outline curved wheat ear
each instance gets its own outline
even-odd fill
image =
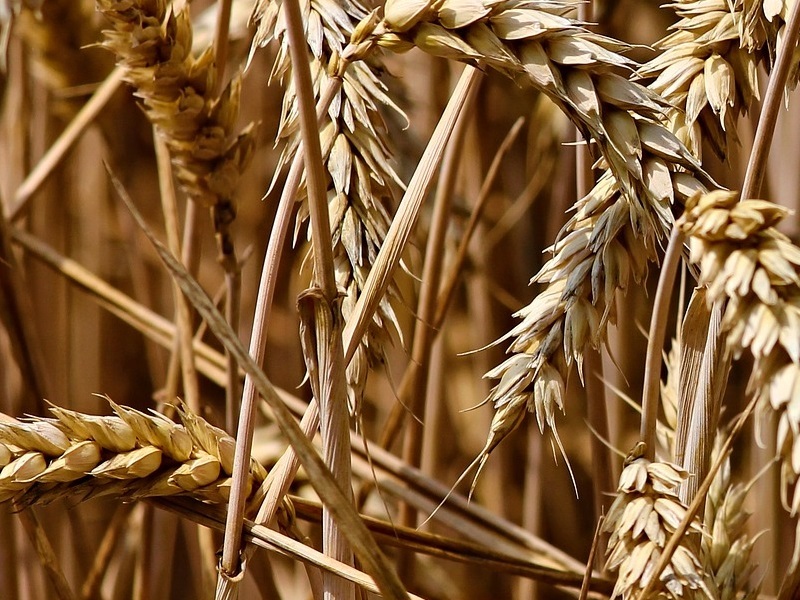
[[[622,45],[588,32],[564,16],[571,7],[560,3],[486,2],[451,1],[433,5],[400,1],[387,3],[384,45],[413,43],[429,51],[469,61],[481,61],[547,93],[584,130],[598,142],[608,168],[592,191],[576,204],[575,212],[552,249],[553,256],[532,280],[545,285],[545,290],[518,314],[522,322],[502,339],[513,338],[509,350],[513,355],[486,376],[500,381],[488,398],[498,407],[511,406],[494,417],[513,424],[526,407],[535,411],[540,427],[554,427],[556,409],[563,410],[565,384],[573,362],[582,376],[583,353],[587,345],[599,346],[604,340],[607,323],[615,321],[614,292],[646,277],[648,261],[656,260],[658,247],[673,222],[670,205],[702,190],[710,183],[699,170],[697,160],[680,142],[699,146],[696,122],[683,119],[680,103],[689,97],[681,85],[694,89],[695,112],[706,122],[711,118],[706,107],[719,110],[723,132],[728,119],[750,101],[753,82],[752,62],[728,55],[738,48],[732,41],[737,31],[724,28],[731,17],[730,11],[717,10],[718,3],[679,4],[690,12],[713,11],[697,20],[726,33],[726,43],[716,46],[707,43],[693,18],[678,25],[685,28],[663,42],[673,52],[660,64],[655,62],[645,67],[649,76],[662,73],[652,88],[670,91],[671,108],[653,91],[619,77],[613,71],[633,64],[613,52]],[[698,55],[704,67],[673,83],[677,57]],[[744,73],[741,84],[720,90],[721,73],[736,74],[739,69]],[[726,70],[728,62],[745,67]],[[507,431],[508,427],[493,426],[493,431]],[[726,58],[715,55],[724,50]]]
[[[637,598],[650,579],[667,541],[685,515],[686,507],[678,500],[677,487],[689,476],[676,465],[665,462],[651,462],[641,457],[642,444],[639,444],[627,458],[620,479],[617,496],[609,510],[603,529],[611,533],[606,570],[618,572],[618,577],[612,597]],[[660,583],[654,596],[678,599],[688,597],[714,598],[712,582],[707,581],[699,555],[699,545],[704,526],[696,518],[660,578]]]
[[[221,503],[228,500],[235,442],[231,437],[182,406],[177,407],[183,424],[178,424],[158,413],[147,414],[109,401],[117,416],[92,416],[57,407],[50,408],[55,418],[48,419],[36,418],[24,423],[4,416],[0,424],[0,501],[13,501],[20,506],[49,502],[61,498],[77,498],[81,500],[100,495],[112,495],[127,499],[184,494],[206,502]],[[255,489],[266,478],[266,470],[251,458],[247,487]]]
[[[661,122],[668,105],[655,93],[618,75],[617,70],[636,68],[635,63],[615,53],[625,45],[587,31],[565,15],[575,7],[567,3],[445,1],[436,4],[398,0],[387,2],[381,44],[403,48],[414,44],[431,53],[492,66],[514,78],[521,85],[534,86],[552,98],[583,132],[598,144],[608,169],[590,194],[577,203],[576,211],[553,250],[554,256],[533,280],[547,285],[544,292],[516,315],[523,321],[502,339],[514,338],[508,351],[514,354],[486,376],[501,380],[488,397],[499,410],[494,418],[515,424],[526,407],[535,412],[540,426],[554,430],[556,409],[563,410],[565,383],[573,362],[582,376],[583,351],[588,344],[601,344],[607,322],[614,321],[613,293],[646,275],[648,261],[657,258],[657,247],[672,224],[671,204],[710,183],[693,156]],[[491,431],[506,432],[509,428],[497,423]]]
[[[796,335],[800,324],[800,249],[773,227],[789,213],[786,209],[762,200],[739,200],[735,192],[716,191],[692,196],[678,224],[689,237],[690,260],[700,268],[700,284],[708,286],[707,299],[709,303],[726,302],[722,325],[730,349],[737,357],[748,348],[755,359],[749,387],[757,396],[759,412],[774,411],[778,414],[778,451],[782,460],[782,479],[785,501],[794,515],[800,507],[800,487],[796,486],[792,498],[788,498],[788,488],[796,482],[800,473],[800,422],[797,411],[800,400],[800,338]]]
[[[360,61],[350,65],[343,76],[343,84],[320,126],[323,160],[329,175],[328,197],[337,284],[344,292],[342,311],[345,320],[349,319],[377,253],[385,238],[391,219],[387,209],[402,183],[390,164],[391,154],[386,126],[378,110],[379,105],[390,106],[402,115],[386,93],[385,87],[375,74],[372,63]],[[314,93],[317,100],[329,79],[328,71],[337,60],[358,22],[367,17],[367,12],[359,2],[301,2],[308,41]],[[252,47],[264,46],[274,38],[279,44],[271,77],[287,81],[277,140],[286,142],[279,165],[289,164],[300,144],[299,125],[294,86],[290,77],[291,67],[282,3],[271,0],[259,0],[253,12],[253,20],[259,25]],[[392,283],[347,369],[349,399],[353,410],[359,405],[369,367],[383,360],[385,347],[393,340],[402,338],[392,303],[399,298],[399,289]],[[308,219],[308,208],[301,190],[302,204],[297,217],[296,232]]]
[[[113,23],[114,30],[105,32],[104,46],[113,51],[126,71],[125,80],[136,88],[135,95],[142,99],[147,116],[158,129],[169,148],[176,175],[182,187],[193,200],[213,209],[214,222],[224,258],[230,258],[232,250],[229,228],[236,214],[233,198],[239,175],[251,158],[255,144],[255,128],[252,123],[237,135],[234,130],[239,109],[241,77],[236,75],[220,95],[211,88],[215,77],[213,51],[209,48],[198,57],[192,55],[192,29],[187,10],[174,14],[166,0],[97,0],[98,9]]]

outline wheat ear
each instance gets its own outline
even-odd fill
[[[759,412],[776,411],[778,418],[778,450],[782,460],[782,479],[785,496],[800,474],[800,440],[796,407],[800,399],[800,342],[796,334],[800,321],[800,249],[773,227],[788,214],[786,209],[762,200],[739,200],[737,193],[719,191],[692,197],[678,223],[689,238],[690,260],[700,268],[699,283],[708,287],[708,302],[727,302],[721,323],[730,349],[737,357],[749,349],[755,360],[749,387],[757,395]],[[800,507],[800,490],[796,486],[793,498],[786,500],[793,515]]]
[[[742,46],[753,52],[758,53],[765,64],[771,67],[775,62],[776,56],[783,45],[786,34],[791,9],[794,3],[792,0],[732,0],[733,9],[742,11],[743,17],[737,24]],[[786,84],[787,90],[793,90],[797,85],[799,76],[800,58],[795,50]]]
[[[351,63],[342,75],[342,86],[319,124],[324,165],[327,172],[329,209],[337,286],[344,292],[342,311],[345,320],[349,320],[378,251],[385,239],[391,219],[388,209],[402,183],[391,165],[391,152],[387,129],[379,110],[379,106],[389,106],[402,115],[386,93],[385,85],[375,76],[373,60]],[[357,23],[370,18],[366,9],[358,2],[301,2],[315,99],[319,100],[339,62],[339,57],[353,34]],[[282,2],[260,0],[254,8],[253,17],[258,26],[252,49],[276,40],[278,49],[270,79],[286,81],[277,141],[286,143],[278,164],[289,164],[298,150],[300,141],[295,89],[290,77],[291,65]],[[370,367],[383,361],[385,348],[390,341],[402,338],[393,305],[399,300],[399,289],[392,283],[347,369],[349,399],[353,410],[358,406]],[[309,217],[304,184],[300,190],[301,207],[298,213],[295,237]]]
[[[214,90],[215,72],[213,51],[209,48],[197,57],[192,54],[192,28],[187,11],[173,12],[166,0],[97,0],[98,8],[115,28],[106,32],[103,46],[113,51],[125,70],[125,80],[134,87],[136,96],[141,98],[147,115],[163,137],[169,149],[177,179],[192,200],[212,208],[213,220],[219,243],[221,261],[235,262],[230,226],[236,215],[234,196],[239,177],[252,155],[255,144],[255,127],[252,123],[237,134],[235,128],[239,110],[241,78],[238,74],[218,96]]]
[[[222,503],[228,500],[235,441],[223,431],[211,425],[183,405],[179,405],[180,424],[158,413],[144,413],[109,401],[116,416],[93,416],[53,406],[51,410],[55,418],[35,418],[22,422],[3,416],[0,425],[0,501],[12,501],[21,507],[62,498],[84,499],[101,495],[111,495],[127,499],[184,494],[205,502]],[[266,478],[266,470],[251,458],[247,486],[254,490]]]
[[[758,586],[751,585],[751,577],[756,567],[751,558],[751,553],[755,540],[747,535],[746,523],[750,515],[743,507],[750,485],[732,482],[730,460],[728,457],[724,462],[714,478],[706,499],[703,523],[708,534],[701,539],[701,560],[707,573],[713,578],[719,600],[733,600],[737,598],[752,598],[758,593]],[[723,432],[718,432],[715,446],[712,452],[712,461],[719,452],[724,438]]]
[[[670,536],[676,529],[686,512],[677,495],[677,488],[688,475],[676,465],[666,462],[652,462],[642,457],[643,446],[640,442],[627,458],[619,482],[618,493],[604,523],[604,529],[611,533],[606,569],[619,573],[612,597],[637,598],[653,577],[652,573]],[[696,518],[655,586],[656,596],[677,599],[696,594],[700,597],[715,598],[698,557],[702,523]]]
[[[549,96],[599,148],[609,171],[581,202],[554,251],[556,255],[533,280],[547,284],[547,290],[517,315],[523,321],[505,337],[514,339],[509,350],[514,355],[486,376],[501,380],[488,398],[498,407],[507,407],[495,417],[513,423],[526,407],[535,410],[540,427],[549,426],[554,431],[556,409],[563,409],[565,381],[573,362],[582,375],[583,348],[601,343],[606,323],[614,320],[612,296],[615,290],[642,279],[672,221],[670,204],[709,183],[696,158],[660,122],[669,106],[654,92],[617,74],[620,69],[635,69],[636,64],[617,53],[625,45],[592,33],[566,15],[575,7],[568,3],[477,2],[465,0],[436,3],[397,0],[386,4],[384,20],[377,30],[378,44],[403,50],[415,45],[430,53],[496,68],[522,85],[535,87]],[[494,431],[509,430],[501,424]]]
[[[657,78],[650,90],[622,83],[609,71],[626,64],[603,46],[605,40],[589,34],[563,16],[567,9],[551,3],[544,7],[502,3],[453,14],[448,10],[460,5],[447,3],[441,8],[422,7],[406,21],[386,9],[397,30],[416,23],[415,28],[396,35],[400,39],[429,35],[440,45],[456,44],[463,60],[466,47],[481,47],[491,40],[494,50],[484,62],[512,73],[519,82],[543,86],[575,121],[583,119],[604,152],[609,168],[588,195],[577,203],[575,212],[552,249],[553,256],[532,281],[545,284],[545,290],[517,315],[522,322],[505,337],[513,339],[510,358],[486,375],[500,380],[489,398],[497,406],[510,405],[495,417],[512,424],[526,407],[536,412],[540,427],[555,425],[555,409],[563,409],[565,383],[573,361],[581,374],[584,347],[603,343],[606,324],[615,320],[614,293],[646,277],[648,262],[656,259],[658,246],[672,222],[669,205],[705,188],[706,179],[674,169],[679,156],[649,147],[637,127],[646,122],[667,139],[675,140],[647,118],[657,118],[690,148],[698,147],[701,131],[726,131],[733,116],[746,107],[755,93],[755,65],[749,54],[738,49],[734,15],[716,2],[696,4],[682,3],[675,7],[691,17],[677,24],[678,31],[661,42],[670,54],[643,67],[641,72]],[[641,114],[641,108],[616,104],[600,92],[610,79],[628,94],[657,99],[653,91],[664,91],[672,105],[659,115]],[[688,95],[684,88],[693,88],[693,121],[682,117]],[[688,69],[677,59],[696,55],[701,62],[701,71]],[[625,165],[614,159],[614,148],[627,148]],[[722,42],[715,45],[708,37],[723,32]],[[671,79],[685,70],[690,74],[676,82]],[[437,30],[426,22],[438,17]],[[718,113],[719,123],[712,123],[713,112]],[[726,139],[716,143],[724,151]],[[567,48],[563,42],[566,35],[571,35]],[[508,431],[508,427],[496,426],[496,431]],[[599,123],[604,132],[595,133]]]

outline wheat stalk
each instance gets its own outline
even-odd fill
[[[205,502],[222,503],[228,499],[235,441],[223,431],[213,426],[181,404],[176,406],[182,423],[176,423],[160,413],[145,413],[109,402],[116,416],[93,416],[53,406],[51,410],[55,418],[35,418],[22,422],[3,416],[0,425],[0,499],[24,506],[66,498],[84,499],[102,495],[112,495],[126,499],[183,494]],[[266,476],[266,470],[251,458],[247,488],[256,489]]]

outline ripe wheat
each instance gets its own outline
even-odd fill
[[[328,198],[337,285],[344,291],[342,310],[345,321],[349,319],[379,249],[383,243],[391,221],[389,209],[396,191],[402,184],[391,164],[392,155],[386,126],[378,109],[382,105],[391,107],[401,114],[387,94],[384,84],[374,74],[372,61],[359,61],[349,65],[344,73],[342,86],[319,127],[323,157],[328,176]],[[355,24],[368,17],[367,10],[358,2],[349,2],[343,5],[333,2],[306,2],[301,4],[307,36],[314,94],[318,100],[330,77],[329,73],[353,33]],[[278,164],[288,165],[298,150],[300,139],[296,97],[292,80],[288,38],[285,28],[282,3],[262,0],[255,5],[253,17],[259,28],[252,44],[254,49],[277,39],[277,53],[270,79],[281,80],[286,84],[277,140],[286,143]],[[382,362],[387,344],[402,337],[393,305],[399,298],[399,289],[392,283],[347,369],[349,397],[352,409],[358,407],[369,369]],[[299,191],[303,203],[298,213],[295,237],[309,216],[304,187]]]
[[[617,496],[609,511],[603,528],[610,533],[606,570],[618,572],[618,578],[612,597],[620,596],[626,600],[639,597],[639,593],[649,582],[667,541],[685,515],[685,508],[678,499],[677,488],[688,475],[676,465],[666,462],[651,462],[641,456],[642,445],[638,445],[626,460],[620,479]],[[677,599],[691,597],[694,591],[699,597],[714,598],[713,587],[702,567],[699,555],[700,537],[703,532],[702,523],[696,519],[661,576],[656,596]]]
[[[719,191],[693,196],[678,224],[689,237],[690,260],[700,268],[700,283],[708,287],[708,302],[726,302],[722,325],[731,349],[737,356],[749,349],[755,361],[749,387],[758,395],[758,411],[775,411],[778,416],[778,451],[782,459],[782,478],[785,495],[800,473],[800,440],[796,410],[800,397],[800,338],[796,335],[800,324],[800,249],[773,227],[789,213],[786,209],[762,200],[740,200],[735,192]],[[794,495],[787,503],[794,514],[800,507],[800,489],[795,485]]]
[[[142,99],[147,116],[157,128],[169,148],[177,179],[192,200],[212,208],[214,224],[221,250],[221,259],[233,260],[233,242],[229,230],[236,214],[234,195],[240,174],[252,156],[255,144],[254,125],[250,124],[241,133],[235,134],[241,91],[241,78],[238,74],[218,96],[214,89],[215,73],[213,48],[209,48],[197,57],[192,54],[192,28],[187,9],[175,14],[166,0],[98,0],[97,7],[113,25],[114,29],[106,31],[103,45],[114,52],[125,69],[125,80],[134,86],[136,96]]]
[[[12,501],[20,507],[65,498],[85,499],[103,495],[112,495],[124,499],[134,499],[182,494],[207,502],[222,503],[228,499],[235,441],[223,431],[213,426],[181,405],[178,409],[182,425],[158,413],[147,414],[109,401],[117,416],[92,416],[57,407],[50,408],[55,418],[35,418],[22,423],[4,416],[0,425],[0,501]],[[254,489],[267,477],[264,468],[251,459],[247,489]]]
[[[697,158],[662,124],[670,106],[654,92],[617,74],[622,69],[634,70],[637,65],[616,52],[625,48],[622,44],[590,32],[566,16],[574,7],[568,3],[511,2],[483,3],[464,0],[439,3],[398,1],[387,2],[384,20],[376,32],[380,45],[402,49],[415,45],[430,53],[497,68],[523,86],[533,86],[549,96],[599,148],[604,158],[598,164],[609,168],[592,191],[576,205],[576,211],[553,250],[554,256],[532,280],[547,285],[544,291],[517,315],[522,321],[502,339],[512,338],[510,358],[486,375],[500,381],[488,397],[498,410],[487,447],[519,422],[526,408],[535,412],[540,427],[549,426],[555,434],[555,410],[563,408],[566,378],[574,362],[582,376],[583,352],[589,344],[597,346],[603,341],[606,323],[615,321],[613,292],[645,277],[648,261],[656,260],[659,243],[672,225],[671,205],[712,183],[701,169]]]
[[[736,143],[736,120],[759,95],[757,75],[758,54],[742,46],[739,27],[744,17],[741,4],[732,9],[727,0],[687,0],[670,5],[681,19],[672,27],[676,30],[663,38],[656,46],[661,53],[638,70],[639,76],[656,79],[648,87],[659,94],[673,106],[668,113],[668,123],[670,128],[696,156],[701,157],[702,142],[706,140],[720,158],[726,158],[730,143]]]
[[[516,314],[522,321],[502,339],[511,339],[512,356],[485,376],[500,380],[488,398],[498,408],[486,448],[519,423],[526,408],[535,412],[540,427],[555,428],[555,410],[564,410],[565,383],[574,362],[581,377],[584,349],[604,343],[606,324],[615,322],[615,292],[645,278],[649,262],[657,259],[658,247],[673,224],[671,206],[712,184],[697,166],[701,138],[704,132],[721,155],[726,151],[734,117],[744,111],[757,93],[754,56],[740,49],[738,34],[742,11],[731,11],[723,1],[710,2],[680,2],[673,6],[684,17],[661,43],[664,53],[636,72],[656,79],[648,89],[623,79],[612,71],[634,65],[611,51],[620,48],[564,17],[569,7],[555,3],[498,3],[478,10],[473,3],[445,3],[435,9],[426,4],[389,3],[386,20],[398,39],[414,43],[431,52],[489,64],[513,76],[517,82],[536,86],[551,97],[599,145],[608,168],[588,195],[576,202],[575,213],[552,248],[553,256],[532,280],[546,287],[531,303]]]
[[[543,291],[517,314],[520,323],[500,340],[510,340],[510,357],[487,375],[499,381],[488,397],[496,409],[486,453],[530,412],[556,436],[557,411],[564,409],[566,381],[574,369],[583,378],[584,351],[606,342],[606,326],[616,320],[615,293],[644,280],[683,204],[687,212],[676,222],[688,237],[693,261],[710,303],[724,307],[723,333],[735,355],[749,350],[756,359],[751,383],[760,411],[777,417],[785,501],[793,513],[800,511],[800,414],[796,405],[800,383],[800,250],[774,229],[786,210],[720,190],[701,168],[701,148],[705,143],[723,160],[737,142],[736,125],[758,94],[757,67],[770,67],[786,33],[789,0],[679,0],[668,6],[679,18],[672,31],[657,44],[658,55],[642,66],[625,57],[629,46],[595,33],[573,17],[578,2],[567,0],[391,0],[372,14],[356,0],[300,2],[316,99],[332,78],[342,77],[342,87],[320,124],[337,283],[344,292],[343,313],[349,319],[391,222],[390,206],[403,185],[394,170],[391,144],[381,110],[400,112],[380,77],[379,48],[402,52],[413,48],[505,74],[520,86],[537,89],[578,126],[596,157],[597,185],[578,202],[535,281]],[[98,496],[128,499],[182,495],[211,504],[228,500],[234,440],[179,405],[180,422],[112,404],[115,416],[96,417],[53,406],[51,418],[13,419],[0,415],[0,501],[22,508],[63,498],[77,502]],[[656,582],[655,598],[753,598],[754,537],[746,532],[745,497],[750,487],[737,482],[727,459],[667,568],[656,577],[653,572],[687,508],[682,503],[691,467],[674,465],[678,416],[680,346],[675,344],[668,360],[669,376],[662,386],[663,420],[659,423],[656,460],[646,460],[639,446],[627,459],[604,529],[611,535],[606,568],[618,575],[614,596],[638,599],[645,587]],[[221,93],[212,49],[195,55],[187,9],[173,10],[166,0],[95,0],[112,27],[100,44],[113,51],[148,116],[168,145],[177,178],[189,197],[214,211],[218,233],[228,238],[237,181],[256,145],[252,127],[237,130],[241,78],[238,74]],[[281,167],[293,161],[301,142],[282,0],[257,0],[253,15],[257,31],[252,50],[272,42],[277,55],[269,78],[285,86],[281,114],[276,116]],[[358,406],[368,371],[383,359],[388,340],[397,338],[398,285],[392,284],[347,370],[352,404]],[[72,34],[89,34],[101,17],[59,30],[50,22],[16,22],[33,55],[42,57],[51,87],[77,84],[68,55],[51,51]],[[491,545],[501,538],[513,554],[516,532],[485,536],[468,529],[506,523],[482,517],[459,531]],[[83,15],[85,1],[44,0],[51,14]],[[248,497],[266,477],[262,466],[251,460],[247,480]],[[301,185],[295,238],[308,218],[306,192]],[[355,30],[361,48],[357,57],[340,58]],[[9,327],[5,298],[0,295],[0,318]],[[472,505],[463,512],[473,518],[481,510]],[[414,494],[420,483],[403,479]],[[0,268],[0,286],[6,289],[5,270]]]

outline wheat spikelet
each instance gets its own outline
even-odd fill
[[[86,498],[101,495],[113,495],[128,499],[185,494],[207,502],[222,503],[228,499],[235,441],[223,431],[213,426],[181,405],[178,409],[182,424],[178,424],[158,413],[148,414],[110,402],[116,416],[92,416],[57,407],[50,408],[55,418],[35,418],[22,423],[4,416],[0,426],[0,501],[12,501],[20,507],[62,498]],[[260,464],[251,459],[247,487],[254,490],[264,479],[267,473]]]
[[[215,77],[213,50],[209,48],[197,57],[192,55],[192,27],[186,10],[174,14],[166,0],[97,0],[98,7],[115,29],[105,32],[104,46],[114,52],[126,70],[125,80],[136,88],[136,96],[142,99],[147,116],[157,127],[169,147],[176,175],[184,190],[194,201],[213,208],[215,228],[219,237],[223,255],[233,255],[229,227],[236,214],[233,198],[239,175],[251,157],[255,144],[254,127],[251,123],[238,136],[234,131],[239,109],[241,77],[236,75],[220,95],[215,95],[212,84]]]
[[[708,535],[703,536],[701,543],[700,559],[706,571],[713,579],[720,600],[733,600],[737,598],[748,598],[757,596],[758,588],[750,585],[750,579],[755,567],[750,557],[752,548],[755,541],[746,535],[746,522],[750,515],[743,507],[750,486],[732,482],[730,459],[726,458],[715,476],[705,502],[703,522]],[[724,438],[723,432],[718,430],[715,447],[712,451],[712,461],[719,452]]]
[[[732,3],[736,10],[742,10],[744,17],[739,23],[739,32],[742,43],[750,52],[759,52],[767,65],[771,66],[774,62],[778,51],[782,45],[790,9],[793,4],[792,0],[734,0]],[[800,54],[795,48],[786,86],[788,90],[794,89],[798,81],[798,66],[800,66]]]
[[[707,141],[718,156],[723,159],[731,142],[737,142],[735,126],[737,117],[749,107],[753,99],[758,97],[757,64],[760,56],[742,45],[740,37],[740,26],[745,16],[741,5],[731,8],[726,0],[684,0],[670,5],[681,19],[672,27],[676,30],[655,45],[662,53],[637,71],[641,77],[656,77],[649,87],[674,106],[667,114],[667,122],[671,130],[682,140],[695,156],[701,157],[702,140]]]
[[[748,348],[754,357],[754,366],[749,388],[757,394],[759,412],[774,410],[778,416],[778,450],[782,459],[782,479],[785,496],[800,472],[800,441],[797,411],[800,401],[800,342],[796,334],[800,323],[800,250],[773,226],[788,214],[786,209],[762,200],[738,200],[737,193],[718,191],[694,196],[689,202],[679,224],[689,237],[690,259],[700,267],[700,283],[708,287],[708,302],[726,302],[722,325],[729,345],[736,357]],[[793,515],[800,507],[800,491],[796,486],[793,498],[786,500]]]
[[[385,238],[391,219],[387,211],[401,182],[390,164],[391,154],[386,126],[378,109],[381,105],[390,106],[402,114],[387,95],[385,87],[375,74],[372,62],[360,61],[350,65],[343,75],[343,84],[320,126],[323,159],[328,175],[328,197],[337,284],[344,292],[342,311],[345,320],[349,319],[377,253]],[[324,1],[301,2],[308,43],[314,93],[317,100],[330,77],[329,73],[353,33],[355,24],[369,16],[360,2],[337,3]],[[296,153],[300,140],[296,97],[292,80],[288,41],[281,2],[260,0],[254,8],[253,19],[259,25],[252,49],[277,40],[277,54],[270,78],[283,80],[286,85],[277,141],[286,143],[279,164],[288,164]],[[369,368],[383,360],[385,344],[400,337],[400,330],[392,303],[399,298],[398,287],[392,284],[347,370],[351,408],[358,407]],[[302,202],[297,219],[296,232],[309,219],[304,187],[300,193]]]
[[[642,457],[643,444],[639,444],[627,458],[620,478],[617,496],[609,510],[604,526],[605,531],[610,533],[606,570],[618,572],[618,577],[612,597],[637,598],[640,592],[649,582],[666,543],[684,516],[686,510],[677,497],[677,487],[689,475],[676,465],[666,462],[651,462]],[[655,597],[679,598],[690,597],[716,598],[706,578],[699,555],[699,541],[704,528],[699,520],[695,519],[667,567],[662,573]]]

